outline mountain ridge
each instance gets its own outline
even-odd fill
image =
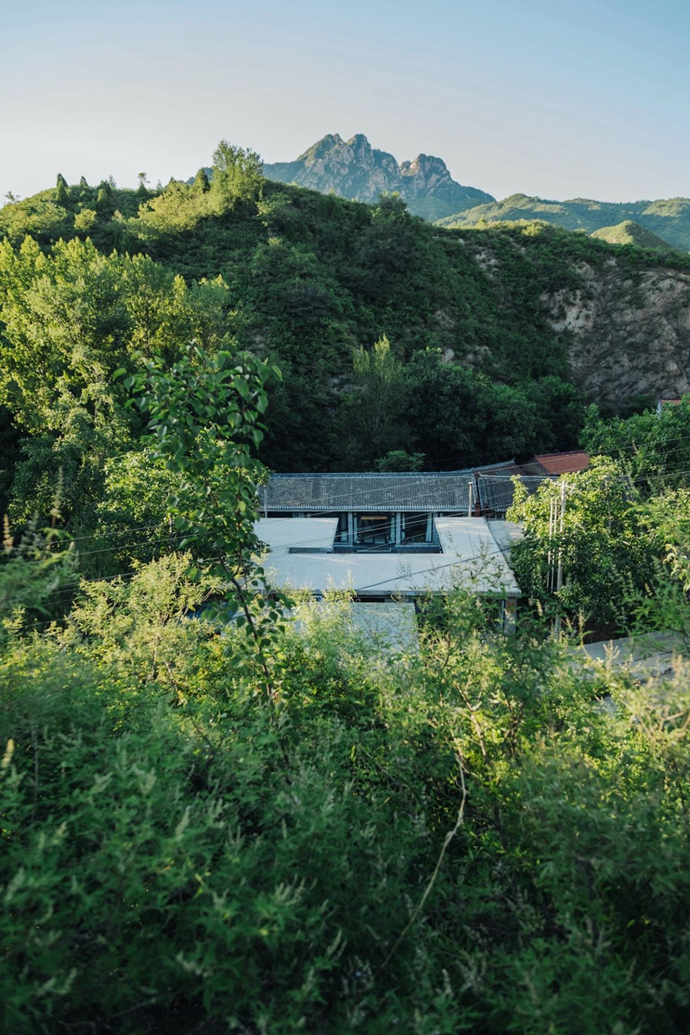
[[[667,244],[684,251],[690,250],[690,198],[678,198],[650,200],[646,199],[632,202],[601,202],[594,199],[578,198],[561,201],[516,193],[500,201],[488,202],[437,220],[438,225],[450,229],[467,228],[505,222],[530,221],[536,219],[570,230],[582,230],[589,234],[626,222],[633,222]]]
[[[690,198],[640,199],[636,201],[606,202],[584,197],[576,197],[562,201],[516,192],[500,200],[476,187],[463,186],[453,179],[444,160],[421,152],[415,159],[398,162],[391,153],[372,147],[367,137],[360,133],[345,141],[338,133],[328,133],[292,161],[263,164],[266,179],[307,188],[323,194],[333,193],[346,199],[372,204],[383,194],[397,193],[405,202],[411,213],[445,228],[469,228],[502,222],[543,221],[567,230],[580,230],[589,235],[631,222],[675,249],[690,251]],[[609,234],[609,243],[633,243],[658,250],[660,244],[640,239],[613,240]],[[204,166],[207,176],[213,171]]]
[[[675,252],[675,248],[660,237],[631,220],[626,220],[616,225],[604,227],[590,234],[592,238],[603,240],[611,244],[622,245],[632,245],[662,252]]]
[[[267,178],[328,193],[333,192],[348,199],[371,203],[382,193],[399,193],[412,213],[432,221],[475,205],[495,201],[492,195],[473,187],[463,186],[453,179],[443,159],[420,152],[414,159],[399,163],[392,154],[372,147],[366,136],[360,133],[345,141],[338,133],[326,135],[291,162],[264,163],[264,172]]]

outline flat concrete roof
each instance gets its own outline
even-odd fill
[[[330,589],[349,590],[361,598],[393,595],[416,596],[429,592],[447,592],[460,585],[481,594],[520,597],[520,592],[511,570],[485,519],[476,517],[434,518],[443,553],[396,553],[371,551],[348,553],[289,553],[291,547],[325,549],[328,537],[333,544],[337,525],[336,519],[309,518],[305,519],[281,518],[263,519],[256,523],[257,535],[272,548],[263,563],[268,582],[279,588],[307,589],[321,596]]]
[[[522,540],[524,533],[522,525],[517,522],[502,520],[493,520],[489,522],[489,527],[493,537],[506,560],[509,565],[510,561],[510,554],[512,547]]]
[[[338,518],[262,518],[255,523],[255,531],[259,539],[267,545],[272,554],[288,553],[291,547],[317,550],[332,549],[338,524]]]
[[[587,644],[572,651],[575,657],[582,657],[583,653],[593,661],[605,665],[610,659],[612,666],[616,669],[628,668],[637,677],[658,677],[666,675],[673,671],[675,658],[688,658],[688,647],[681,635],[676,633],[652,632],[640,636],[610,640]]]
[[[385,602],[351,603],[350,608],[350,620],[353,627],[370,643],[382,649],[414,649],[418,647],[418,635],[414,603],[397,602]]]

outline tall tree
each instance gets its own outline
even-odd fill
[[[197,192],[204,193],[208,191],[210,186],[208,177],[205,169],[202,166],[197,172],[195,177],[193,186]]]
[[[607,457],[594,457],[588,470],[561,477],[558,481],[545,480],[536,493],[529,497],[523,485],[516,485],[514,505],[508,513],[509,519],[523,523],[524,537],[511,553],[511,561],[524,594],[553,606],[576,620],[581,617],[599,623],[613,623],[621,629],[630,618],[625,601],[633,596],[647,593],[654,582],[665,552],[663,538],[650,522],[644,509],[637,504],[630,482],[623,468]],[[554,577],[559,559],[563,574],[562,588],[558,592]]]
[[[62,206],[67,205],[69,200],[67,186],[67,182],[62,174],[58,174],[57,177],[55,193],[55,201]]]
[[[353,365],[357,386],[355,391],[350,393],[345,411],[350,448],[354,455],[369,464],[395,450],[403,448],[406,442],[406,428],[403,417],[405,409],[403,367],[393,352],[388,337],[384,334],[370,350],[361,346],[353,352]]]
[[[213,175],[212,188],[214,193],[221,194],[226,202],[247,201],[255,200],[259,195],[263,180],[263,163],[257,152],[230,144],[227,140],[221,140],[213,155]]]

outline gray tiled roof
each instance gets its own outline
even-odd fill
[[[351,510],[366,511],[451,511],[466,510],[468,505],[468,484],[472,476],[472,469],[459,471],[435,473],[353,473],[331,474],[272,474],[267,485],[259,490],[260,507],[269,511],[334,512]]]
[[[477,478],[479,499],[482,514],[493,512],[503,513],[513,504],[514,485],[511,477],[490,475]],[[523,476],[518,479],[527,490],[530,495],[536,492],[542,482],[548,480],[548,476]]]

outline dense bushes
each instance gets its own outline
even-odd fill
[[[254,494],[265,471],[252,453],[261,443],[267,364],[229,350],[209,354],[197,345],[171,364],[141,357],[137,374],[113,377],[150,420],[138,462],[104,474],[113,507],[169,524],[163,556],[113,578],[76,580],[77,551],[36,533],[15,547],[8,538],[0,562],[0,895],[2,1028],[13,1032],[110,1031],[127,1035],[233,1031],[263,1033],[455,1035],[459,1030],[499,1035],[682,1035],[690,1021],[687,851],[690,702],[688,662],[678,659],[671,677],[641,683],[629,673],[585,666],[565,643],[524,619],[514,639],[496,630],[494,605],[460,591],[421,604],[419,646],[369,645],[353,630],[347,599],[300,603],[266,595],[256,561]],[[687,579],[687,525],[670,542],[678,577]]]
[[[348,603],[303,606],[301,631],[281,634],[281,691],[277,725],[256,678],[236,662],[248,648],[245,635],[231,629],[219,637],[207,623],[183,618],[204,591],[184,575],[187,561],[171,558],[141,569],[129,582],[90,585],[65,627],[26,637],[16,631],[4,648],[0,667],[2,762],[3,1028],[17,1032],[45,1030],[312,1032],[387,1032],[681,1033],[688,1024],[688,822],[685,792],[689,758],[685,722],[690,709],[685,668],[660,685],[636,688],[628,677],[605,673],[594,682],[567,663],[560,649],[524,635],[514,643],[494,636],[477,603],[458,595],[428,627],[421,654],[372,656],[347,624]],[[417,910],[462,804],[462,818],[419,915]],[[605,686],[616,708],[600,708],[595,694]]]

